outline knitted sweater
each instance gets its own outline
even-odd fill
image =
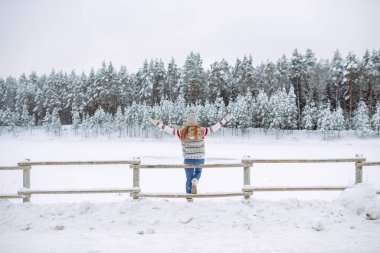
[[[196,139],[195,139],[190,133],[188,138],[182,142],[182,149],[183,157],[186,159],[203,159],[205,156],[205,148],[204,139],[207,134],[212,133],[218,131],[226,122],[225,118],[219,122],[211,127],[205,127],[207,128],[200,127],[199,126],[197,131],[201,133],[200,138]],[[177,129],[174,129],[162,123],[158,123],[157,127],[161,129],[167,133],[178,136],[180,139],[181,135],[181,130]]]

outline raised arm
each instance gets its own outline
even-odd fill
[[[178,129],[174,129],[166,125],[165,125],[157,120],[155,119],[150,119],[150,122],[157,127],[165,132],[169,134],[175,135],[179,137],[180,137],[180,131]]]
[[[227,122],[231,120],[234,116],[233,114],[229,114],[225,116],[221,121],[210,127],[204,128],[202,128],[202,135],[203,137],[210,133],[213,133],[217,131],[223,127]]]

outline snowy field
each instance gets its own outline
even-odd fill
[[[128,194],[86,195],[33,195],[30,204],[22,204],[20,200],[0,200],[0,252],[369,252],[380,252],[380,201],[375,191],[380,189],[380,167],[365,167],[363,177],[364,183],[343,192],[309,192],[257,193],[248,201],[240,197],[220,199],[196,199],[192,204],[180,199],[150,199],[132,200]],[[43,133],[34,132],[33,136],[26,134],[16,137],[6,135],[0,136],[0,166],[14,166],[25,158],[38,161],[128,160],[139,156],[143,164],[182,163],[179,140],[168,137],[162,139],[100,138],[82,138],[66,134],[62,137],[50,137]],[[273,136],[257,132],[248,137],[209,137],[206,141],[206,163],[231,163],[239,161],[245,154],[255,158],[352,158],[361,153],[368,161],[380,161],[380,138],[362,139],[349,135],[333,141],[323,141],[319,135],[306,136],[303,132],[283,136],[278,140]],[[266,164],[254,165],[251,174],[251,183],[255,186],[352,186],[355,180],[353,163],[336,164]],[[75,166],[33,167],[31,174],[31,188],[42,189],[132,187],[132,174],[128,166]],[[243,173],[241,168],[219,169],[204,169],[199,187],[199,192],[217,192],[240,191],[243,184]],[[141,172],[141,188],[143,192],[184,192],[184,173],[182,169],[164,169],[155,171],[147,170]],[[0,171],[0,194],[13,194],[22,187],[22,173],[18,171]]]

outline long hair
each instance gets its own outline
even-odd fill
[[[194,131],[194,136],[197,141],[199,139],[200,127],[197,125],[188,126],[190,125],[185,125],[181,128],[180,133],[181,133],[180,138],[182,142],[183,142],[188,139],[189,133],[189,132]]]

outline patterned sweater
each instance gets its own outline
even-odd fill
[[[198,127],[200,133],[200,138],[196,139],[191,136],[184,141],[182,143],[182,149],[183,157],[186,159],[203,159],[205,156],[205,148],[204,139],[207,134],[212,133],[217,131],[223,126],[226,124],[226,120],[224,119],[219,122],[211,127]],[[159,128],[167,133],[178,136],[180,139],[181,135],[181,130],[177,129],[174,129],[160,122],[157,126]]]

